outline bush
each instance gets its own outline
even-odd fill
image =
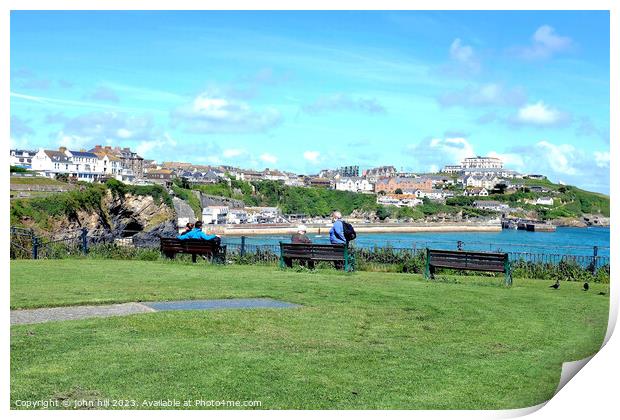
[[[112,192],[113,196],[120,198],[124,197],[127,193],[140,196],[151,196],[157,204],[164,202],[168,207],[173,208],[173,203],[171,198],[167,191],[161,185],[139,185],[137,186],[125,184],[115,179],[110,179],[106,181],[105,186]]]
[[[155,261],[162,258],[159,249],[155,248],[142,248],[123,246],[113,243],[109,243],[105,244],[99,244],[91,246],[87,255],[88,258],[99,259],[131,260]]]
[[[515,261],[511,263],[513,277],[535,278],[535,279],[568,281],[609,283],[609,265],[605,265],[597,269],[593,275],[592,270],[592,266],[581,266],[575,259],[565,258],[557,264],[551,263],[520,261]]]

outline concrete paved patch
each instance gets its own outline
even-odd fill
[[[188,300],[184,301],[152,302],[137,303],[133,302],[120,304],[93,306],[81,306],[15,310],[11,311],[11,325],[41,323],[51,321],[61,321],[103,317],[121,316],[139,313],[178,310],[199,310],[232,309],[275,308],[291,308],[299,305],[267,298],[248,298],[245,299]]]
[[[11,311],[11,325],[39,323],[51,321],[75,320],[82,319],[99,317],[122,316],[138,313],[155,312],[155,310],[145,305],[138,303],[131,302],[129,303],[94,306],[79,306],[67,307],[45,308],[22,310],[15,310]]]

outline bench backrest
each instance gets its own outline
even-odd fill
[[[466,251],[455,251],[435,250],[427,249],[427,257],[431,266],[437,267],[483,271],[505,272],[507,268],[508,257],[508,253],[494,253]]]
[[[208,252],[213,252],[223,247],[219,246],[214,242],[196,239],[181,240],[174,238],[160,238],[160,249],[163,251],[169,251],[187,253],[193,253],[198,254]]]
[[[312,259],[330,261],[344,261],[346,249],[345,245],[319,244],[304,244],[282,243],[281,241],[280,245],[282,258],[288,258]]]

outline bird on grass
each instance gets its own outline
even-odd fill
[[[559,279],[552,285],[548,287],[558,290],[560,286]]]
[[[589,286],[588,282],[585,282],[583,286],[583,291],[587,291],[589,290]]]

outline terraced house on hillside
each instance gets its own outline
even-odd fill
[[[382,191],[386,193],[393,193],[399,189],[403,192],[415,192],[416,190],[429,191],[433,188],[432,180],[427,178],[394,177],[390,177],[388,178],[381,178],[377,180],[374,190],[377,193]]]

